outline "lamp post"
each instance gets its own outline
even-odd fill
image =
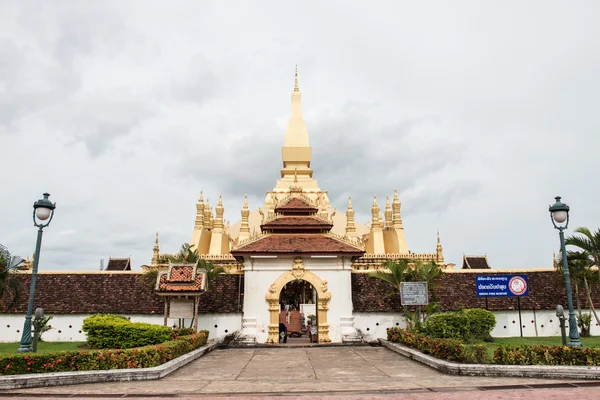
[[[38,227],[37,239],[32,274],[27,313],[24,324],[20,346],[17,352],[29,352],[33,351],[32,346],[32,337],[31,333],[33,306],[37,276],[41,247],[43,228],[48,226],[52,220],[56,204],[51,202],[47,197],[51,196],[47,193],[43,193],[44,198],[37,201],[34,204],[33,218],[34,226]]]
[[[563,267],[569,314],[569,347],[582,347],[578,330],[577,323],[573,306],[571,284],[564,237],[564,230],[567,228],[569,220],[569,206],[561,202],[561,197],[557,195],[555,204],[549,207],[552,222],[555,228],[559,230]]]

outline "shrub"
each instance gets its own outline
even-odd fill
[[[449,360],[462,361],[464,345],[461,340],[446,338],[432,338],[413,331],[404,330],[399,328],[390,328],[387,332],[388,340],[394,342],[399,342],[415,348],[426,354],[429,354],[440,359]]]
[[[465,345],[461,354],[461,361],[465,363],[490,363],[492,360],[488,354],[487,349],[484,345]]]
[[[513,365],[534,365],[538,364],[545,365],[580,365],[585,366],[600,365],[600,348],[574,348],[563,346],[557,346],[535,345],[529,346],[525,345],[523,346],[499,346],[495,351],[493,357],[494,362],[498,364]]]
[[[191,351],[205,344],[208,338],[208,331],[201,331],[194,335],[181,337],[175,340],[155,345],[123,350],[66,351],[46,354],[30,353],[0,356],[0,375],[6,375],[74,371],[80,371],[153,367],[164,363]]]
[[[468,320],[469,330],[471,338],[483,340],[485,338],[490,335],[496,324],[495,315],[490,311],[479,308],[464,309],[463,312],[466,316]]]
[[[100,349],[110,348],[115,349],[125,349],[161,343],[169,340],[172,328],[163,326],[144,323],[132,323],[125,317],[109,314],[98,314],[89,317],[84,320],[83,329],[87,334],[87,342],[90,347]]]
[[[184,336],[192,335],[197,332],[195,332],[194,328],[173,328],[170,334],[170,339],[173,340],[179,337]]]
[[[425,334],[434,338],[450,338],[466,340],[470,337],[469,319],[465,313],[461,312],[455,312],[451,313],[437,314],[430,317],[425,328]]]

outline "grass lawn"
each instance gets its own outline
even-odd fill
[[[553,337],[519,337],[495,338],[495,342],[491,343],[484,342],[478,343],[487,346],[490,357],[493,357],[493,353],[498,346],[503,345],[521,346],[524,345],[562,345],[562,338],[558,335]],[[580,339],[584,347],[600,347],[600,335],[595,337],[582,337]],[[568,336],[567,341],[568,343]]]
[[[85,344],[85,342],[39,342],[37,352],[40,353],[47,353],[60,351],[73,350],[79,350],[79,347]],[[0,343],[0,355],[11,354],[16,354],[17,350],[20,346],[20,343]]]

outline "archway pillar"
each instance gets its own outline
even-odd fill
[[[296,257],[291,270],[279,276],[269,288],[268,292],[265,297],[268,303],[268,308],[270,316],[268,328],[268,332],[267,343],[279,343],[279,300],[280,294],[284,286],[288,283],[295,280],[303,280],[308,282],[314,287],[317,292],[318,343],[330,343],[329,332],[329,326],[327,319],[328,304],[331,298],[331,293],[328,292],[327,281],[320,278],[312,272],[305,270],[301,257]]]

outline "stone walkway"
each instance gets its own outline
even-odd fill
[[[390,394],[394,398],[402,398],[410,393],[416,399],[461,398],[460,393],[450,398],[451,392],[459,391],[468,398],[497,398],[489,395],[497,392],[480,392],[484,388],[504,386],[558,384],[566,381],[518,378],[470,377],[445,375],[382,347],[356,347],[267,348],[216,350],[158,381],[125,382],[90,384],[43,388],[11,390],[7,393],[62,395],[103,395],[108,396],[121,394],[136,395],[198,395],[209,396],[266,394],[271,395],[309,394],[321,396],[325,394],[363,398],[376,398],[383,394]],[[572,391],[600,393],[599,388],[567,388]],[[447,395],[443,397],[428,397],[432,391]],[[473,397],[464,391],[477,391],[480,397]],[[569,398],[562,394],[561,399]],[[520,391],[509,391],[514,394]]]

